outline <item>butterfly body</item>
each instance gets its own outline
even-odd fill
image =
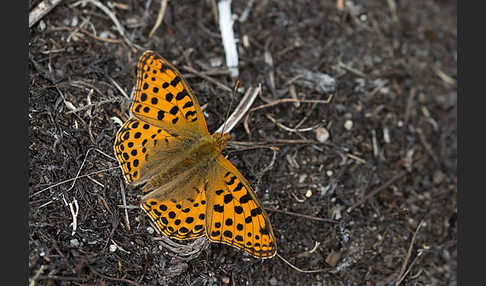
[[[269,219],[255,195],[249,183],[230,161],[220,154],[230,139],[230,134],[215,133],[210,135],[202,112],[196,98],[178,70],[167,61],[152,51],[147,51],[141,57],[138,64],[136,92],[130,109],[131,116],[118,131],[114,145],[114,151],[127,183],[133,186],[142,185],[143,196],[140,205],[160,231],[169,237],[182,240],[206,236],[210,241],[229,245],[245,251],[254,257],[269,258],[276,254],[276,243]]]
[[[194,143],[178,156],[179,159],[171,162],[166,162],[168,168],[153,176],[145,185],[141,190],[145,193],[163,186],[168,183],[173,179],[193,170],[198,171],[207,171],[209,167],[216,163],[217,158],[225,148],[229,139],[231,138],[229,134],[214,133],[213,135],[206,135],[196,139]],[[163,152],[158,152],[153,155],[161,154]]]

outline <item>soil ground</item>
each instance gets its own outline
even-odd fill
[[[122,209],[124,192],[127,206],[136,206],[141,195],[139,190],[126,187],[113,153],[113,142],[120,123],[128,118],[129,96],[134,85],[137,60],[144,50],[153,49],[180,68],[203,107],[210,133],[225,120],[232,93],[182,68],[188,65],[232,89],[234,81],[223,66],[225,61],[219,30],[212,8],[212,1],[169,1],[163,21],[152,37],[147,37],[157,18],[161,2],[127,0],[104,3],[119,22],[132,46],[119,33],[112,18],[94,4],[74,5],[75,1],[63,1],[30,29],[29,66],[30,179],[29,184],[29,278],[42,285],[456,285],[457,255],[457,187],[457,43],[456,1],[425,0],[421,1],[345,1],[342,11],[336,7],[340,1],[299,0],[295,1],[232,1],[232,11],[237,17],[233,28],[238,41],[240,79],[243,90],[262,83],[262,94],[255,100],[254,107],[288,98],[324,100],[333,95],[330,103],[283,102],[252,112],[248,119],[249,134],[241,122],[231,133],[233,141],[265,143],[250,150],[232,143],[224,153],[253,185],[270,218],[277,241],[279,255],[303,270],[322,269],[317,273],[303,273],[290,267],[278,257],[265,260],[254,259],[229,246],[212,244],[186,260],[179,259],[156,239],[146,215],[138,208]],[[319,82],[303,83],[301,77],[305,71],[324,73],[336,79],[336,91],[324,92],[317,88]],[[320,141],[320,128],[328,129],[330,136],[327,142]],[[70,203],[77,212],[75,233]],[[42,1],[31,0],[30,9]],[[238,92],[235,102],[239,101],[244,93]],[[268,146],[278,147],[274,160],[274,152]]]

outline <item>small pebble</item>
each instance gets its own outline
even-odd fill
[[[210,58],[210,66],[213,67],[218,67],[222,65],[222,58],[220,57],[214,57]]]
[[[328,170],[327,172],[326,170],[326,174],[329,178],[330,177],[333,175],[333,171],[332,170]]]
[[[40,31],[44,31],[46,29],[46,25],[44,21],[42,20],[40,20],[39,25],[39,27]]]
[[[346,120],[344,124],[345,129],[347,130],[351,130],[353,126],[353,121],[349,120]]]
[[[70,242],[71,247],[78,247],[79,245],[79,241],[75,238],[76,239],[71,239]]]
[[[154,233],[154,229],[151,227],[147,227],[147,231],[149,234],[153,234]]]
[[[273,286],[279,285],[278,284],[278,282],[276,278],[274,277],[273,277],[269,280],[269,284]]]
[[[312,191],[310,190],[308,190],[305,195],[308,199],[309,198],[312,196]]]
[[[221,282],[226,285],[228,285],[230,282],[230,278],[226,276],[222,276],[224,277],[221,277]]]
[[[78,17],[74,16],[71,20],[71,27],[75,27],[77,26],[79,22]]]
[[[316,129],[316,139],[320,142],[324,142],[328,140],[329,138],[329,134],[328,130],[322,127],[320,127]]]
[[[243,45],[245,48],[249,48],[250,47],[250,43],[249,38],[247,34],[245,34],[242,39],[243,41]]]
[[[113,244],[109,246],[109,251],[111,252],[115,252],[117,249],[116,245]]]
[[[389,131],[388,127],[384,127],[383,132],[383,136],[384,140],[387,144],[391,142],[390,139]]]
[[[330,254],[326,257],[325,262],[332,267],[335,267],[340,259],[341,257],[341,252],[333,250],[332,250]]]

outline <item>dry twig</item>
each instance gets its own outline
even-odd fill
[[[246,113],[253,103],[256,98],[261,92],[261,84],[256,88],[250,87],[245,94],[238,105],[233,112],[228,118],[215,132],[223,132],[227,133],[231,131],[237,124]]]
[[[375,195],[388,187],[396,181],[401,178],[407,174],[407,172],[402,170],[399,173],[384,184],[378,188],[368,194],[360,201],[351,206],[347,211],[348,213],[352,212],[352,210],[366,201]]]
[[[290,266],[290,267],[299,272],[306,273],[315,273],[327,271],[329,269],[325,269],[309,270],[303,270],[292,264],[277,253],[276,255],[283,261]]]
[[[317,217],[293,212],[280,210],[272,208],[269,208],[265,207],[265,210],[284,214],[294,216],[300,217],[312,220],[324,222],[333,223],[339,223],[339,222],[335,220]]]
[[[232,92],[233,90],[222,83],[202,73],[197,71],[193,68],[189,66],[185,65],[181,68],[200,77],[222,88],[227,91]]]
[[[404,259],[400,272],[398,276],[398,280],[396,281],[395,286],[399,286],[404,279],[406,277],[413,265],[421,255],[421,253],[420,252],[411,264],[410,264],[409,268],[405,273],[406,267],[407,265],[412,253],[413,246],[415,242],[416,238],[416,236],[419,230],[423,223],[421,220],[414,233],[411,241],[409,247],[406,258]]]
[[[143,48],[135,44],[130,40],[128,38],[125,34],[124,28],[123,27],[118,20],[114,13],[103,4],[98,1],[94,0],[81,0],[77,2],[76,2],[69,7],[76,7],[82,4],[89,3],[93,4],[94,5],[100,9],[107,15],[108,15],[115,25],[118,31],[128,45],[134,50],[144,50]]]
[[[30,11],[29,16],[29,28],[30,28],[49,12],[63,0],[45,0],[40,3],[33,9]]]
[[[149,34],[149,38],[151,38],[162,22],[163,19],[166,11],[168,0],[162,0],[161,3],[161,5],[156,22]]]

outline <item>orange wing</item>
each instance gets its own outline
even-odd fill
[[[268,217],[260,203],[256,197],[249,184],[239,171],[234,167],[234,165],[220,154],[214,166],[210,171],[208,189],[206,193],[208,203],[207,210],[206,230],[208,238],[213,242],[223,243],[244,250],[251,255],[258,258],[272,258],[276,253],[276,243],[272,228]]]
[[[197,100],[193,94],[190,88],[178,70],[166,60],[156,53],[152,51],[146,51],[141,57],[138,64],[137,83],[135,97],[131,106],[131,111],[134,116],[143,121],[163,129],[172,135],[182,135],[188,137],[198,138],[204,135],[209,135],[203,114]]]
[[[155,224],[159,230],[169,237],[183,240],[184,239],[191,239],[200,237],[205,234],[206,198],[203,190],[198,190],[198,195],[193,199],[187,199],[180,201],[164,200],[160,200],[156,198],[148,198],[140,205],[146,212]]]

